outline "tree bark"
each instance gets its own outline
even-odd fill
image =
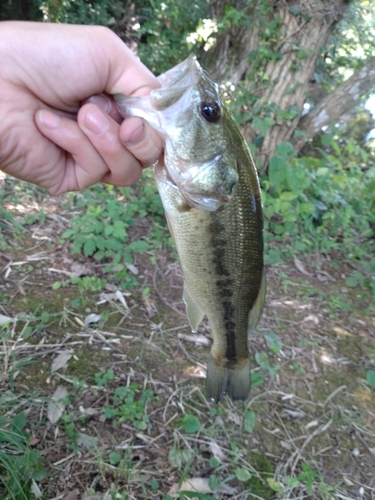
[[[208,51],[202,53],[200,58],[204,66],[208,68],[211,75],[215,81],[222,83],[229,81],[235,85],[245,76],[249,68],[248,55],[259,46],[258,28],[249,29],[249,26],[238,24],[231,24],[230,28],[219,34],[213,47]],[[248,8],[249,0],[217,0],[210,6],[210,16],[219,23],[225,15],[225,9],[232,7],[250,17],[254,11],[253,7]]]
[[[258,104],[274,103],[285,112],[296,109],[296,116],[288,120],[280,118],[276,112],[272,116],[276,123],[267,130],[260,150],[261,172],[265,172],[278,144],[291,139],[298,125],[306,98],[310,82],[320,50],[326,43],[332,31],[334,25],[342,16],[344,12],[344,5],[342,1],[316,0],[303,0],[299,3],[300,9],[300,16],[293,15],[290,11],[290,4],[283,2],[279,4],[279,14],[282,22],[280,51],[282,56],[279,60],[269,63],[266,68],[266,74],[273,85],[269,86],[260,98]]]
[[[263,22],[262,28],[252,28],[244,26],[234,26],[218,36],[216,44],[204,57],[209,65],[209,70],[219,82],[230,81],[236,85],[247,74],[254,70],[253,64],[254,58],[249,54],[265,46],[278,56],[272,58],[259,69],[259,58],[255,76],[256,88],[251,93],[259,98],[253,107],[247,106],[248,115],[254,114],[254,108],[261,109],[259,117],[266,116],[274,121],[260,140],[261,144],[257,155],[262,173],[266,171],[270,158],[275,154],[276,146],[282,142],[291,140],[300,120],[310,83],[321,48],[325,45],[336,23],[342,18],[347,6],[346,0],[271,0],[262,2],[258,0],[258,4],[263,6],[267,4],[267,14],[269,23],[279,19],[279,33],[274,43],[261,38],[266,27],[263,18],[258,23]],[[256,2],[250,11],[243,8],[243,0],[232,0],[231,5],[238,9],[242,9],[249,17],[259,15]],[[254,127],[254,121],[245,125],[245,136],[249,141],[262,133]],[[220,0],[215,3],[216,11],[212,13],[218,20],[223,14],[224,4]],[[249,88],[255,84],[248,81]],[[290,119],[284,119],[288,114]]]
[[[325,96],[309,113],[302,118],[298,124],[298,129],[305,134],[291,141],[296,152],[300,151],[307,141],[315,136],[323,127],[336,121],[345,113],[355,106],[363,96],[369,93],[375,86],[375,56],[368,60],[360,70],[353,74],[350,78],[340,85],[333,91]]]

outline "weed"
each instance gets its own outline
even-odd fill
[[[372,168],[364,170],[359,166],[367,155],[365,151],[358,146],[347,141],[337,144],[331,135],[329,145],[331,149],[330,153],[320,150],[321,158],[304,157],[292,159],[293,151],[289,143],[283,143],[277,146],[276,156],[271,157],[268,176],[262,179],[264,210],[266,218],[266,226],[265,240],[269,243],[265,263],[274,264],[292,256],[297,252],[314,253],[329,253],[333,250],[340,251],[345,249],[345,254],[352,260],[354,268],[346,278],[347,286],[354,287],[358,286],[366,287],[375,295],[375,260],[370,249],[372,243],[374,222],[373,200],[374,172]],[[282,241],[282,247],[274,244]]]
[[[34,498],[33,489],[39,489],[36,483],[47,477],[43,459],[39,452],[31,447],[29,443],[30,437],[29,433],[25,430],[27,423],[26,415],[24,411],[14,412],[13,408],[19,407],[19,399],[9,392],[5,392],[0,399],[0,490],[14,500],[28,500]],[[6,498],[2,494],[1,498]]]
[[[91,257],[100,262],[111,261],[107,269],[126,273],[126,263],[132,263],[132,254],[149,250],[154,244],[158,245],[162,233],[159,233],[159,239],[150,239],[151,243],[144,238],[136,240],[129,241],[128,231],[134,224],[137,218],[141,219],[148,215],[152,215],[159,223],[163,223],[163,211],[161,202],[154,184],[150,182],[150,173],[146,172],[143,177],[143,182],[139,185],[140,196],[136,197],[130,188],[116,188],[112,186],[97,185],[76,197],[75,203],[77,207],[84,210],[83,214],[78,215],[71,220],[71,227],[61,236],[72,243],[71,249],[73,253],[81,253],[87,257]],[[157,231],[157,226],[153,226],[153,232]]]
[[[375,389],[375,371],[373,370],[368,370],[366,374],[366,381],[368,385],[374,389]]]
[[[95,381],[97,386],[102,387],[104,387],[109,381],[114,380],[115,376],[114,372],[112,369],[106,370],[105,368],[101,368],[99,372],[94,375]]]
[[[114,423],[129,422],[136,428],[143,431],[151,431],[152,425],[146,411],[147,404],[155,399],[153,391],[149,389],[147,389],[140,391],[138,384],[134,382],[127,386],[121,386],[116,388],[113,400],[113,407],[107,406],[103,407],[103,412],[107,419],[111,419]]]

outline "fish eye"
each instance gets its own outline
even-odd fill
[[[213,123],[218,121],[220,117],[220,107],[218,103],[216,102],[202,102],[200,105],[200,114],[204,120],[209,121],[207,122]]]

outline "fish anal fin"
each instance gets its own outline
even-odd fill
[[[265,271],[263,270],[261,281],[261,283],[258,294],[257,298],[252,308],[249,313],[248,320],[248,335],[254,332],[261,317],[265,300],[266,292],[266,284]]]
[[[185,285],[184,284],[183,295],[183,299],[185,303],[186,307],[186,311],[188,319],[192,332],[196,333],[201,322],[204,316],[204,314],[201,310],[196,304],[192,298]]]
[[[219,402],[224,397],[228,396],[234,401],[242,401],[246,400],[250,392],[250,359],[244,359],[233,368],[230,368],[216,364],[212,354],[210,356],[207,367],[206,390],[208,400],[215,403]]]

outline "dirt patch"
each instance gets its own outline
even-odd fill
[[[330,268],[330,261],[321,259],[318,267],[301,263],[308,276],[294,262],[267,269],[268,293],[266,308],[257,333],[250,340],[254,381],[250,400],[244,404],[233,404],[229,401],[212,407],[204,397],[205,368],[209,347],[179,338],[179,334],[190,335],[182,300],[182,273],[170,249],[135,256],[139,286],[133,290],[121,291],[122,301],[113,297],[103,302],[101,293],[115,293],[116,282],[101,292],[68,284],[55,289],[55,281],[63,281],[76,265],[85,266],[85,275],[104,278],[102,267],[91,260],[70,254],[65,244],[56,242],[67,222],[48,216],[43,226],[33,226],[17,248],[8,248],[1,253],[1,313],[17,319],[13,326],[3,331],[1,354],[3,362],[2,389],[34,396],[28,411],[28,428],[34,439],[34,445],[48,461],[49,478],[40,482],[45,498],[64,498],[58,495],[78,490],[77,497],[112,498],[164,498],[186,479],[201,479],[201,491],[215,498],[350,498],[372,498],[375,488],[375,392],[365,381],[366,371],[375,367],[375,328],[371,300],[360,289],[347,289],[341,271]],[[49,399],[60,385],[67,387],[68,395],[60,421],[53,425],[47,418]],[[135,238],[145,237],[148,225],[142,221],[132,227]],[[72,354],[60,368],[52,370],[53,363],[62,352]],[[209,335],[209,325],[204,321],[198,334]],[[89,314],[100,318],[91,323],[87,321]],[[253,430],[249,423],[252,418],[257,419]]]

